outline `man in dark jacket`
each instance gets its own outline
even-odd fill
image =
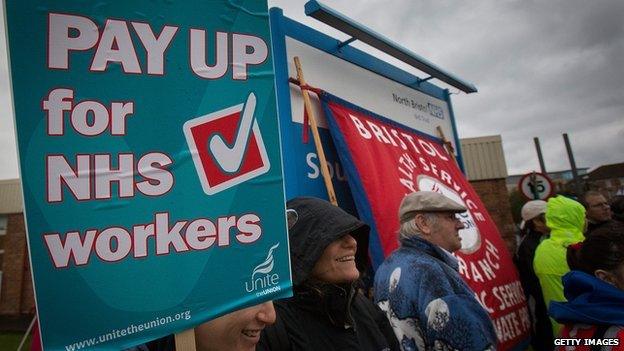
[[[326,351],[333,350],[398,350],[398,345],[388,321],[378,307],[356,290],[355,283],[359,276],[358,268],[363,269],[367,266],[367,248],[369,227],[351,215],[325,201],[314,198],[296,198],[287,203],[289,215],[289,235],[294,297],[274,302],[278,317],[276,323],[263,331],[257,350],[295,350]]]
[[[521,210],[522,222],[520,226],[524,234],[514,258],[514,262],[518,270],[522,286],[526,296],[532,321],[531,340],[531,345],[535,351],[553,350],[553,334],[550,320],[548,315],[548,311],[543,298],[541,286],[533,268],[533,262],[536,250],[541,241],[547,236],[550,231],[546,224],[545,216],[547,205],[546,201],[538,200],[532,200],[524,204]]]
[[[613,220],[622,223],[624,223],[624,195],[617,195],[610,199],[610,206],[613,218]]]
[[[457,231],[464,227],[455,214],[467,211],[465,207],[436,192],[419,191],[408,195],[403,199],[399,209],[400,233],[400,248],[390,255],[378,269],[375,278],[375,300],[387,314],[403,350],[477,350],[496,349],[497,338],[491,321],[487,313],[475,298],[474,293],[462,279],[458,272],[458,261],[451,253],[461,249],[461,239]]]
[[[587,227],[585,231],[585,237],[590,236],[593,231],[608,223],[612,222],[612,214],[610,206],[605,197],[599,191],[588,191],[583,194],[581,202],[586,209]]]

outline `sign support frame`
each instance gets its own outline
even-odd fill
[[[309,93],[304,87],[306,85],[299,57],[294,57],[294,61],[297,72],[297,78],[302,92],[304,103],[304,107],[309,119],[315,145],[319,159],[321,171],[330,202],[337,207],[338,204],[333,185],[331,179],[324,150],[322,144],[318,130],[318,127],[315,115],[312,109],[310,100]],[[305,124],[303,128],[306,128]]]

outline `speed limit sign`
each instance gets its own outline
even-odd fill
[[[532,200],[545,200],[553,195],[553,186],[552,182],[549,177],[541,173],[533,172],[524,175],[520,180],[518,186],[520,191],[527,199]]]

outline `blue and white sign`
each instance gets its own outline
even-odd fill
[[[393,121],[437,138],[437,126],[441,128],[458,152],[457,156],[461,164],[461,155],[449,92],[353,46],[347,45],[340,46],[340,41],[333,37],[306,26],[284,16],[280,8],[271,8],[271,24],[276,66],[276,73],[284,163],[289,166],[284,169],[287,199],[303,195],[328,198],[320,168],[320,162],[313,142],[302,143],[302,135],[304,110],[301,88],[293,84],[285,85],[288,79],[297,77],[293,58],[299,56],[306,83],[377,114],[391,117]],[[325,151],[329,170],[340,206],[351,213],[355,211],[344,168],[341,164],[330,136],[322,108],[315,94],[311,94],[312,108],[318,122],[320,135]],[[380,138],[385,137],[380,130]]]
[[[239,308],[290,295],[291,286],[274,79],[267,6],[264,0],[216,0],[197,2],[171,2],[135,1],[90,3],[82,1],[7,1],[6,5],[12,84],[29,245],[43,343],[46,350],[65,350],[86,348],[121,349],[193,327],[200,323]]]

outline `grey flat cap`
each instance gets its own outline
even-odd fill
[[[450,212],[459,213],[467,211],[466,207],[450,199],[443,195],[436,192],[426,191],[419,191],[406,195],[403,199],[400,205],[399,212],[399,218],[401,223],[408,221],[417,212]]]

